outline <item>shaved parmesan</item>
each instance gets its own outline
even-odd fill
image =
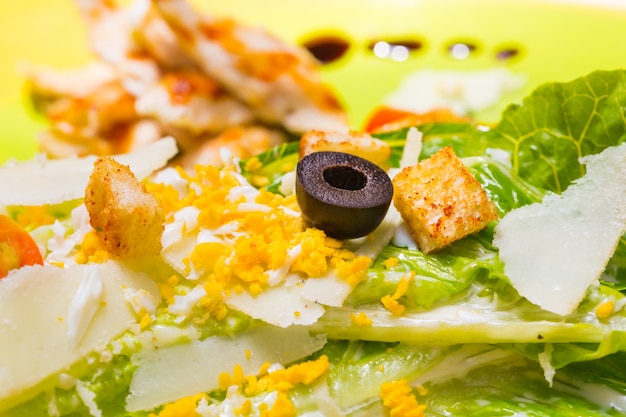
[[[114,261],[96,265],[98,275],[102,278],[98,307],[89,320],[86,329],[74,333],[69,330],[72,325],[73,303],[77,298],[85,276],[89,276],[88,270],[94,266],[77,265],[67,268],[60,268],[53,266],[38,266],[26,267],[16,270],[0,281],[0,371],[0,410],[10,407],[13,401],[23,400],[29,389],[50,376],[66,369],[71,365],[93,351],[104,346],[110,341],[137,323],[137,316],[126,300],[124,289],[145,289],[158,298],[159,293],[155,283],[143,273],[130,272]]]
[[[96,155],[80,158],[72,158],[53,160],[36,160],[8,165],[0,168],[0,205],[32,205],[55,204],[83,197],[94,163],[97,159]],[[120,163],[129,166],[131,170],[139,180],[146,178],[158,169],[163,167],[178,152],[176,142],[173,138],[167,137],[134,152],[113,157]]]
[[[574,311],[584,297],[588,288],[603,272],[619,241],[626,228],[626,144],[606,149],[598,155],[584,157],[581,162],[587,164],[587,174],[578,180],[560,195],[547,195],[542,203],[532,204],[510,212],[497,225],[494,243],[499,249],[501,258],[505,264],[505,271],[515,289],[528,300],[546,310],[564,316]]]
[[[270,288],[255,296],[246,291],[240,293],[232,292],[226,300],[227,305],[248,315],[253,318],[281,327],[287,327],[293,325],[309,325],[315,323],[324,313],[324,308],[316,302],[304,298],[302,294],[302,288],[298,285],[286,286],[288,285],[282,285]]]
[[[334,271],[324,277],[312,278],[307,279],[302,285],[302,297],[317,303],[329,306],[340,307],[351,292],[353,288],[346,280],[341,278]]]
[[[265,363],[289,363],[303,358],[322,348],[326,342],[325,338],[318,336],[310,336],[307,328],[296,326],[285,329],[268,326],[263,326],[244,333],[233,338],[221,337],[212,337],[202,341],[176,345],[142,353],[138,359],[138,367],[131,382],[129,395],[126,402],[127,411],[149,410],[165,403],[202,392],[209,392],[219,388],[219,375],[224,372],[232,373],[235,365],[241,366],[244,375],[256,375]]]

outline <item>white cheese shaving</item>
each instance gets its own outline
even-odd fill
[[[0,205],[35,205],[54,204],[76,199],[82,198],[97,156],[88,156],[81,158],[71,158],[52,160],[22,162],[11,165],[0,167]],[[129,166],[131,170],[139,180],[146,178],[158,169],[163,167],[178,151],[176,142],[172,137],[167,137],[134,152],[113,157],[120,163]]]
[[[280,327],[288,327],[296,324],[305,325],[309,325],[316,322],[324,313],[324,308],[317,303],[309,299],[304,298],[302,287],[297,285],[291,286],[281,285],[267,289],[255,296],[244,290],[240,293],[232,292],[229,298],[225,300],[226,304],[230,307],[240,311],[252,317]],[[326,287],[326,291],[333,292],[333,288]]]
[[[157,286],[147,275],[128,270],[114,260],[96,266],[102,279],[101,302],[77,345],[69,336],[71,306],[84,280],[89,267],[82,265],[73,265],[67,268],[59,268],[51,265],[24,267],[14,271],[0,281],[0,411],[12,406],[14,398],[27,398],[30,389],[42,381],[68,368],[86,355],[105,345],[137,323],[139,319],[129,306],[123,292],[123,288],[147,290],[155,297],[161,297]],[[42,350],[42,340],[46,346]]]
[[[202,341],[176,345],[144,352],[137,358],[138,366],[130,385],[130,393],[126,401],[127,411],[150,410],[164,403],[201,392],[209,392],[219,388],[219,375],[224,372],[232,373],[235,365],[240,365],[245,375],[256,375],[264,363],[289,363],[308,356],[325,346],[326,338],[319,336],[310,336],[308,329],[300,326],[294,326],[284,329],[271,326],[262,326],[250,330],[234,337],[211,337]]]
[[[529,205],[510,212],[500,221],[495,230],[494,244],[499,248],[500,256],[505,264],[505,270],[514,288],[531,302],[548,311],[564,316],[574,311],[583,299],[590,284],[596,281],[604,270],[626,228],[626,144],[611,147],[596,155],[584,157],[581,162],[587,165],[587,174],[575,182],[560,195],[547,195],[541,203]]]
[[[325,276],[312,278],[307,279],[302,285],[302,289],[301,293],[303,298],[312,302],[328,306],[338,307],[342,306],[345,300],[352,291],[353,287],[344,279],[338,276],[335,269]]]
[[[99,265],[88,265],[84,271],[82,280],[77,292],[71,302],[67,318],[68,326],[67,334],[74,347],[79,344],[101,303],[103,294],[103,288],[102,277],[100,274]]]

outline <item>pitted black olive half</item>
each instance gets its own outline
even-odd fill
[[[323,230],[328,236],[340,239],[350,239],[364,236],[372,232],[382,221],[389,207],[393,194],[393,185],[386,172],[375,164],[357,156],[340,152],[315,152],[304,157],[298,163],[296,171],[296,197],[304,218],[312,226]]]

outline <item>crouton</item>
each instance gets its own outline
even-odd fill
[[[383,167],[391,155],[391,149],[388,143],[379,139],[375,138],[364,132],[352,131],[348,133],[317,131],[315,130],[306,133],[301,137],[299,151],[299,157],[301,158],[313,152],[328,151],[343,152],[358,156]]]
[[[437,251],[453,242],[482,229],[491,221],[497,219],[497,210],[480,184],[450,147],[446,147],[419,163],[405,168],[394,177],[393,184],[395,192],[393,203],[408,226],[413,238],[424,253],[429,253]]]
[[[161,237],[163,230],[164,214],[158,201],[133,174],[128,166],[121,164],[109,157],[104,157],[96,160],[94,168],[85,191],[85,203],[90,219],[90,223],[97,233],[103,240],[106,248],[110,253],[126,259],[138,258],[158,254],[161,249]]]

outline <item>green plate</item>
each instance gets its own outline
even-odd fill
[[[487,121],[495,120],[506,104],[519,99],[543,82],[569,80],[597,69],[626,68],[626,8],[622,6],[588,6],[563,2],[516,1],[416,0],[322,0],[310,1],[284,0],[209,2],[195,0],[195,6],[216,14],[235,17],[248,24],[261,25],[287,40],[297,43],[310,43],[319,39],[342,41],[348,47],[339,58],[321,67],[323,75],[334,88],[347,109],[354,128],[360,128],[370,112],[387,99],[409,74],[430,70],[460,73],[503,69],[524,81],[517,88],[497,97],[496,101],[480,109],[476,114]],[[45,125],[32,116],[23,97],[23,82],[14,67],[22,61],[69,68],[86,62],[91,58],[86,46],[85,29],[71,0],[23,0],[19,2],[0,1],[0,163],[11,158],[24,159],[32,157],[37,149],[35,135]],[[407,46],[409,53],[395,59],[381,58],[374,53],[373,45],[378,41]],[[466,45],[459,50],[452,45]]]

